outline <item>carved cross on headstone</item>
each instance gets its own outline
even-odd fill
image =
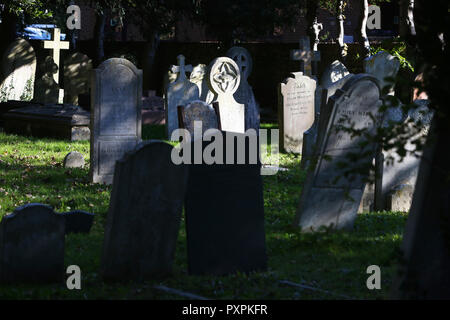
[[[312,65],[311,67],[312,62],[320,61],[320,51],[311,51],[310,46],[309,37],[305,36],[300,39],[299,45],[300,49],[291,50],[291,60],[299,61],[303,61],[303,71],[302,69],[303,74],[308,76],[312,76]]]
[[[60,58],[60,50],[65,50],[69,49],[69,42],[67,41],[60,41],[60,29],[58,28],[54,28],[53,33],[53,41],[44,41],[44,48],[47,49],[52,49],[53,53],[53,59],[54,63],[58,66],[58,70],[57,71],[53,76],[54,79],[56,83],[59,83]]]
[[[178,73],[179,75],[176,81],[182,81],[188,78],[186,76],[185,72],[192,72],[193,68],[192,69],[192,65],[185,65],[185,57],[181,54],[177,56],[178,66],[174,66],[174,64],[171,68],[171,72],[174,73]]]

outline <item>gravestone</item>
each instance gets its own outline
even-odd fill
[[[326,87],[326,88],[330,87],[341,79],[345,77],[349,74],[349,72],[343,63],[338,60],[336,60],[327,66],[322,75],[321,80],[320,82],[322,87]]]
[[[244,104],[237,102],[234,97],[234,94],[239,87],[241,75],[239,67],[234,60],[228,57],[219,57],[212,61],[209,68],[208,80],[210,88],[216,97],[214,102],[218,102],[222,130],[231,132],[244,133],[245,131],[245,108]]]
[[[243,164],[236,164],[236,145],[233,150],[225,148],[220,151],[221,157],[219,161],[223,163],[189,165],[188,183],[186,188],[185,207],[188,261],[189,273],[195,275],[221,275],[239,272],[265,271],[267,267],[264,224],[264,208],[262,179],[260,173],[261,165],[255,161],[253,165],[250,157],[244,159]],[[236,136],[239,142],[246,138],[257,140],[257,135],[224,132],[223,141]],[[247,141],[244,149],[247,156],[255,145]],[[225,160],[229,155],[234,150],[234,164],[226,164]],[[211,142],[204,141],[203,150],[210,146]]]
[[[5,284],[58,282],[63,280],[64,270],[64,265],[65,223],[63,215],[55,213],[51,207],[42,204],[34,203],[16,208],[12,214],[4,216],[0,224],[0,283]]]
[[[64,92],[65,90],[64,102],[70,104],[79,105],[78,96],[84,94],[88,94],[90,87],[90,78],[92,70],[92,60],[86,55],[79,52],[75,52],[68,56],[64,59]]]
[[[245,130],[253,129],[259,132],[260,122],[259,108],[254,95],[252,87],[248,84],[248,78],[252,72],[253,62],[250,53],[244,47],[232,47],[227,51],[226,55],[234,60],[240,69],[241,78],[239,86],[234,95],[235,100],[239,103],[244,104],[245,108]]]
[[[447,177],[449,172],[450,156],[448,149],[448,141],[449,131],[448,126],[439,126],[439,117],[435,116],[431,125],[427,141],[424,149],[417,179],[412,203],[405,229],[401,246],[402,256],[397,278],[393,287],[393,299],[400,299],[428,300],[445,299],[450,299],[450,254],[449,247],[450,221],[449,217],[450,209],[450,189]]]
[[[90,120],[90,113],[77,106],[73,106],[67,105],[63,106],[59,105],[43,105],[36,103],[30,104],[26,103],[25,106],[10,110],[3,115],[5,130],[6,133],[10,133],[38,137],[47,137],[74,141],[83,140],[89,140],[90,136],[90,130],[89,126]]]
[[[85,161],[83,156],[80,152],[74,151],[70,152],[64,157],[63,164],[64,168],[83,168],[85,164]]]
[[[323,227],[332,227],[338,229],[351,229],[353,226],[369,172],[369,166],[375,154],[376,144],[367,142],[363,134],[352,138],[350,134],[341,129],[341,127],[351,127],[350,123],[355,123],[354,129],[365,129],[367,134],[372,135],[379,124],[372,121],[370,114],[378,121],[382,120],[378,110],[381,105],[379,84],[374,77],[364,74],[354,76],[330,98],[330,107],[332,111],[327,128],[325,138],[320,146],[317,164],[313,170],[308,171],[305,183],[301,195],[299,205],[294,223],[306,231],[315,231]],[[349,155],[353,155],[354,159],[349,160]]]
[[[386,90],[388,94],[393,95],[394,84],[387,78],[395,78],[398,72],[400,67],[400,63],[399,59],[391,55],[385,51],[381,51],[376,54],[364,59],[364,69],[365,73],[373,75],[374,77],[378,79],[380,86],[381,90]]]
[[[142,70],[138,70],[130,61],[120,58],[112,58],[105,61],[94,71],[92,79],[91,118],[91,131],[90,148],[91,162],[90,173],[92,182],[111,184],[113,179],[115,162],[119,159],[128,151],[134,148],[141,140]]]
[[[73,210],[75,211],[66,212],[62,214],[65,220],[65,234],[76,233],[89,233],[92,226],[95,214],[80,210]]]
[[[117,162],[106,225],[102,261],[102,275],[105,280],[143,280],[171,273],[181,218],[186,179],[186,169],[184,165],[176,165],[171,161],[172,146],[161,141],[154,140],[147,142],[143,142]]]
[[[167,101],[166,116],[166,126],[168,139],[170,139],[173,131],[179,128],[177,112],[177,107],[181,105],[186,105],[190,102],[199,99],[199,88],[186,77],[186,71],[192,71],[192,65],[185,66],[185,58],[182,54],[177,57],[179,66],[175,66],[171,68],[172,73],[178,74],[176,81],[168,85],[167,93],[166,97]]]
[[[0,101],[17,100],[28,101],[32,99],[34,94],[34,86],[36,67],[36,56],[33,48],[25,39],[18,39],[9,45],[3,55],[1,72],[0,77]]]
[[[311,51],[310,46],[310,41],[308,36],[305,36],[300,39],[299,44],[299,49],[291,50],[291,57],[290,55],[291,60],[297,61],[301,61],[301,66],[300,70],[304,73],[305,76],[312,76],[312,63],[320,61],[320,51]]]
[[[212,106],[202,101],[197,100],[190,103],[186,106],[182,106],[180,111],[181,113],[180,115],[182,119],[183,127],[188,130],[191,136],[191,139],[194,138],[194,122],[197,122],[197,125],[201,124],[202,132],[201,130],[202,136],[207,130],[212,128],[219,129],[219,125],[217,116],[216,112]]]
[[[53,76],[54,79],[56,83],[59,83],[59,79],[60,59],[60,51],[69,49],[69,46],[70,42],[66,41],[61,41],[60,38],[61,37],[60,30],[59,28],[54,28],[53,31],[53,40],[51,41],[48,40],[44,41],[44,48],[47,49],[51,49],[52,51],[52,57],[54,62],[57,66],[57,71]]]
[[[416,151],[416,147],[415,142],[421,140],[425,141],[433,116],[433,112],[425,105],[421,105],[418,101],[416,109],[410,109],[406,117],[402,117],[393,121],[407,127],[409,133],[416,133],[407,139],[405,146],[407,153],[402,160],[395,150],[384,151],[384,158],[382,182],[381,186],[378,184],[375,185],[376,190],[380,188],[382,209],[393,211],[409,212],[411,202],[420,164],[422,153],[421,151]],[[421,128],[418,130],[413,128]]]
[[[58,66],[54,62],[52,57],[47,56],[44,61],[40,66],[42,73],[41,77],[36,78],[34,90],[34,96],[33,101],[40,103],[47,104],[56,104],[60,103],[60,88],[58,84],[54,79],[54,74],[56,74],[58,70]]]
[[[303,133],[312,126],[314,121],[315,105],[315,98],[316,80],[310,77],[304,75],[300,72],[293,73],[280,84],[278,93],[279,101],[278,111],[279,115],[280,141],[281,149],[288,152],[300,154],[302,150],[303,137]]]

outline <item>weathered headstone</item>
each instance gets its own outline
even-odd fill
[[[65,93],[64,98],[64,102],[77,105],[79,104],[78,95],[83,94],[88,94],[90,86],[90,78],[92,70],[92,61],[87,55],[77,52],[67,56],[64,60],[64,89]]]
[[[364,62],[364,69],[365,73],[373,75],[374,77],[378,79],[380,86],[381,90],[387,90],[388,94],[393,94],[394,84],[388,78],[395,78],[398,72],[400,67],[400,63],[399,59],[391,55],[385,51],[381,51],[376,54],[365,59]]]
[[[369,172],[369,167],[375,154],[376,144],[368,143],[364,135],[353,137],[342,128],[352,127],[351,123],[355,123],[353,129],[365,129],[367,134],[374,134],[380,119],[379,109],[381,105],[379,84],[374,77],[364,74],[354,76],[346,82],[342,89],[337,90],[336,94],[330,98],[330,107],[332,111],[328,124],[324,140],[320,147],[319,157],[314,170],[309,170],[302,192],[294,223],[306,231],[317,230],[321,227],[332,227],[338,229],[351,229],[355,219]],[[354,159],[349,159],[350,154],[354,154]],[[376,122],[372,121],[371,115],[376,118]]]
[[[331,86],[335,83],[349,74],[349,72],[343,63],[338,60],[336,60],[327,66],[322,75],[321,80],[320,82],[323,87],[327,88]]]
[[[260,168],[260,163],[252,164],[250,157],[244,160],[245,164],[236,164],[236,145],[233,150],[227,149],[222,150],[222,164],[201,164],[189,165],[189,175],[185,201],[185,209],[189,274],[221,275],[238,272],[264,271],[267,267],[264,225],[264,206]],[[238,141],[251,136],[237,133],[225,132],[223,137],[224,141],[230,137],[237,137]],[[234,164],[224,164],[230,151],[234,151]],[[247,141],[244,148],[247,155],[255,145]],[[203,150],[209,146],[211,142],[204,142]],[[257,139],[255,134],[252,139]]]
[[[198,125],[201,124],[202,129],[201,133],[204,134],[206,130],[213,128],[219,129],[219,124],[216,112],[212,106],[202,101],[197,100],[190,103],[186,106],[181,106],[180,115],[182,119],[183,124],[183,128],[188,130],[192,139],[194,136],[194,125],[196,121]]]
[[[80,152],[74,151],[70,152],[65,156],[63,163],[64,167],[65,168],[80,168],[84,167],[85,163],[84,157],[83,156]]]
[[[40,66],[42,73],[41,77],[36,78],[34,90],[34,96],[33,101],[40,103],[47,104],[56,104],[60,102],[60,88],[58,84],[54,79],[54,74],[56,74],[58,70],[58,66],[54,62],[52,57],[47,56],[44,61]]]
[[[260,121],[259,108],[254,95],[252,87],[248,84],[248,78],[252,72],[253,62],[250,53],[244,47],[233,47],[228,50],[226,55],[234,60],[237,64],[240,70],[241,78],[239,86],[234,95],[235,100],[239,103],[244,104],[245,108],[245,130],[254,129],[258,132],[260,125]]]
[[[92,182],[111,184],[113,178],[115,161],[119,159],[128,151],[134,148],[141,140],[142,71],[137,69],[130,61],[120,58],[111,58],[102,63],[94,72],[92,80],[91,119],[91,164],[90,171]]]
[[[65,221],[63,215],[55,213],[52,208],[46,205],[34,203],[26,205],[16,208],[12,214],[4,216],[0,224],[0,283],[7,283],[11,284],[24,283],[36,283],[57,282],[62,281],[64,273],[64,265]]]
[[[279,85],[279,103],[278,110],[279,114],[280,142],[281,148],[287,152],[296,153],[302,153],[303,133],[313,125],[315,113],[315,98],[316,80],[310,77],[304,76],[301,72],[291,73],[292,74]]]
[[[171,72],[178,74],[176,81],[168,85],[166,97],[167,101],[166,116],[166,126],[168,139],[170,139],[173,131],[179,128],[177,112],[177,107],[181,105],[186,105],[190,102],[199,99],[199,90],[196,84],[192,83],[186,76],[186,71],[191,71],[193,66],[185,66],[185,58],[182,54],[177,57],[179,66],[173,66]]]
[[[208,79],[211,91],[215,94],[216,98],[214,102],[219,102],[219,108],[222,130],[231,132],[244,133],[245,131],[245,108],[244,104],[237,102],[233,96],[240,84],[240,71],[239,67],[234,60],[228,57],[219,57],[211,62],[209,69]]]
[[[102,261],[102,277],[107,280],[143,280],[158,276],[164,275],[171,272],[180,224],[186,180],[186,169],[184,165],[176,165],[171,161],[172,146],[161,141],[153,141],[140,143],[132,152],[128,152],[116,165],[113,185],[105,232]]]
[[[2,65],[0,77],[0,100],[4,101],[11,100],[19,100],[28,101],[32,99],[34,94],[34,86],[36,67],[36,56],[33,48],[25,39],[18,39],[9,45],[3,55]]]

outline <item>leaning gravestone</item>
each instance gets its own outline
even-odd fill
[[[239,103],[244,104],[245,108],[245,130],[252,129],[256,130],[258,132],[260,125],[260,118],[258,105],[255,98],[252,87],[248,84],[248,78],[252,72],[253,62],[250,53],[244,47],[231,47],[226,54],[226,55],[234,60],[237,64],[240,70],[241,78],[239,86],[234,95],[235,100]]]
[[[279,85],[279,103],[278,110],[279,114],[280,140],[281,149],[287,152],[296,153],[302,153],[303,133],[313,125],[315,113],[315,98],[316,80],[308,76],[304,76],[302,72],[294,72]]]
[[[87,55],[77,52],[67,56],[64,60],[64,102],[67,103],[77,105],[79,104],[78,97],[81,94],[88,94],[90,87],[90,78],[92,70],[92,61]]]
[[[91,121],[91,137],[90,141],[91,151],[91,162],[90,173],[92,182],[111,184],[113,179],[115,161],[119,159],[128,151],[134,148],[141,140],[142,71],[137,69],[129,60],[118,58],[111,58],[102,63],[94,72],[92,80]]]
[[[210,88],[216,97],[214,102],[218,102],[222,130],[232,132],[241,133],[245,133],[245,108],[244,104],[237,102],[233,96],[240,84],[240,71],[239,67],[234,60],[228,57],[219,57],[212,61],[209,68],[208,80]]]
[[[64,268],[65,221],[63,215],[55,213],[51,207],[41,204],[35,203],[26,205],[16,208],[12,214],[4,216],[0,224],[0,282],[5,284],[58,282],[63,280]]]
[[[332,112],[329,121],[324,141],[321,145],[317,163],[314,170],[309,171],[302,192],[295,220],[295,224],[300,226],[305,231],[317,230],[321,227],[332,227],[338,229],[351,229],[359,206],[369,172],[369,167],[375,154],[376,144],[368,142],[363,135],[352,137],[350,133],[345,132],[341,127],[349,127],[349,123],[354,123],[353,129],[365,129],[367,134],[374,134],[378,125],[369,115],[373,115],[378,123],[380,118],[379,109],[381,105],[380,92],[376,79],[369,75],[360,74],[354,76],[330,98],[330,103]],[[348,157],[358,155],[351,163]],[[365,175],[361,169],[368,172]],[[344,162],[345,166],[340,166]]]
[[[34,86],[36,67],[36,56],[33,48],[25,39],[18,39],[9,45],[3,55],[1,72],[0,77],[0,100],[6,101],[9,100],[19,100],[28,101],[32,99],[34,94]]]
[[[221,163],[208,164],[204,163],[189,165],[189,174],[185,202],[188,262],[189,274],[221,275],[238,272],[264,271],[267,267],[267,262],[264,225],[264,207],[262,181],[260,172],[261,164],[256,161],[252,162],[250,157],[246,158],[243,164],[236,164],[236,145],[234,149],[234,164],[224,164],[232,149],[225,148],[225,143],[221,146],[225,149],[216,152]],[[223,138],[225,142],[229,138],[237,137],[238,142],[246,138],[257,140],[257,135],[225,132]],[[258,146],[247,141],[244,148],[246,155],[250,153],[250,149]],[[211,142],[204,141],[203,150],[210,147]],[[193,142],[190,147],[196,147]]]
[[[186,71],[192,71],[192,66],[185,66],[185,58],[182,54],[177,57],[179,66],[173,66],[171,71],[178,74],[177,80],[168,85],[166,97],[167,101],[166,104],[167,108],[165,109],[167,136],[170,140],[173,131],[179,128],[177,113],[177,107],[181,105],[185,105],[192,101],[199,99],[199,90],[197,85],[188,80],[186,76]]]
[[[182,165],[176,165],[171,161],[172,146],[161,141],[154,140],[139,144],[132,152],[128,152],[122,159],[118,161],[115,169],[114,182],[106,224],[102,261],[102,277],[107,280],[143,280],[170,273],[172,268],[176,243],[180,225],[186,178],[186,168]]]

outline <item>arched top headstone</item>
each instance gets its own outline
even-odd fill
[[[106,70],[110,70],[111,67],[115,67],[119,65],[122,65],[130,69],[137,77],[141,72],[141,70],[137,69],[137,68],[133,63],[126,59],[122,58],[111,58],[104,61],[99,65],[97,69],[98,71],[103,72]]]

